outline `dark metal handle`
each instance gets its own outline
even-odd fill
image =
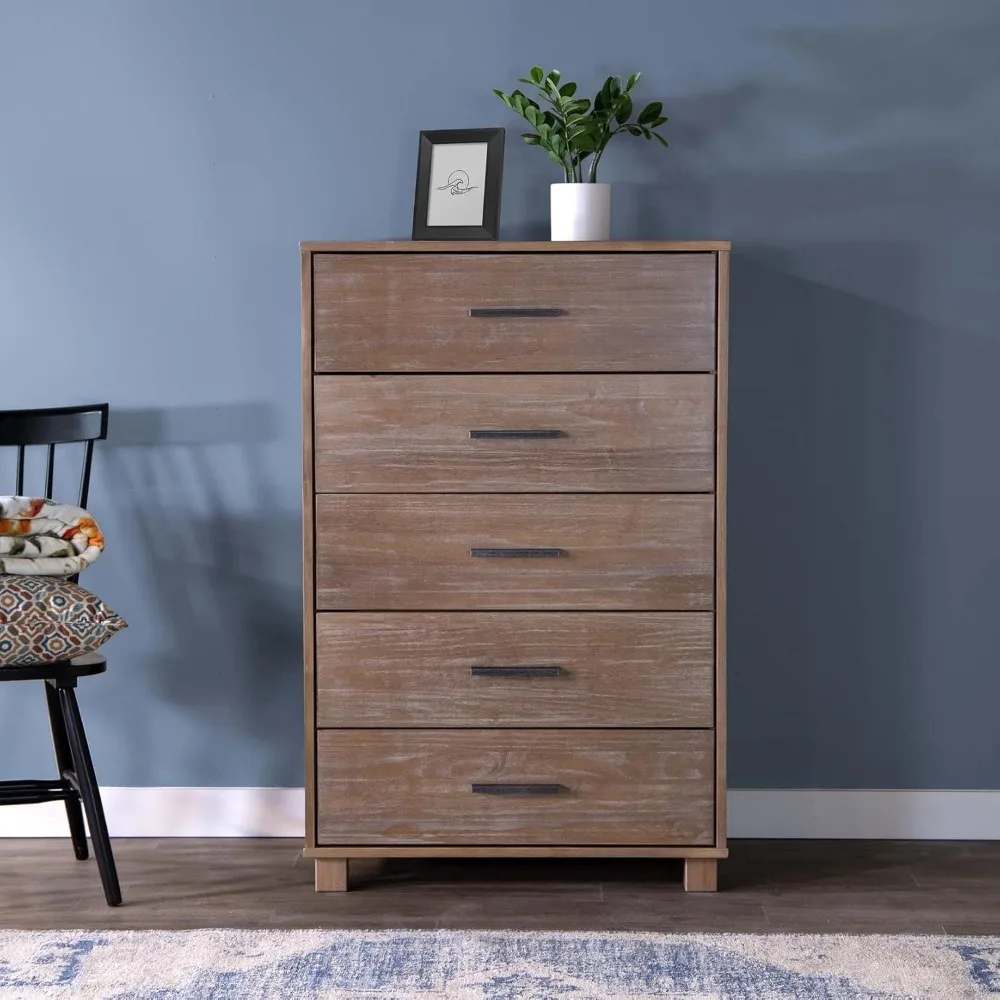
[[[470,548],[469,555],[476,558],[551,558],[560,557],[565,554],[565,550],[558,548],[551,548],[538,547],[534,548]]]
[[[500,308],[469,308],[469,316],[476,318],[536,318],[557,317],[565,314],[565,310],[560,308],[530,307],[504,307]]]
[[[470,672],[471,676],[492,677],[554,677],[559,676],[564,672],[559,665],[516,665],[514,666],[470,666]]]
[[[553,439],[566,437],[566,432],[556,429],[471,429],[468,436],[472,439]]]
[[[492,795],[555,795],[567,791],[566,786],[559,784],[532,783],[528,784],[498,784],[494,783],[482,784],[472,784],[471,789],[473,793]]]

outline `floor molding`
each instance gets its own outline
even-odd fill
[[[112,787],[101,788],[102,799],[111,837],[283,837],[302,838],[304,829],[304,791],[300,788],[233,787]],[[63,836],[67,834],[65,809],[61,801],[35,805],[0,807],[0,837],[44,837]]]
[[[833,839],[1000,840],[1000,790],[928,790],[814,789],[747,790],[730,790],[728,797],[730,838]]]
[[[729,834],[730,838],[977,840],[1000,840],[1000,791],[926,790],[827,790],[823,789],[739,790],[728,792]],[[102,791],[110,832],[115,837],[303,837],[304,794],[301,788],[140,787],[106,787]],[[0,809],[0,837],[57,837],[67,835],[64,806],[58,802],[39,805],[11,806]]]

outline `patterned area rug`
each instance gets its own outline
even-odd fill
[[[207,930],[182,932],[73,931],[69,932],[0,932],[0,997],[11,1000],[113,998],[120,1000],[313,1000],[564,1000],[659,998],[694,1000],[889,1000],[951,1000],[1000,996],[1000,938],[865,936],[692,935],[381,931],[368,932]]]

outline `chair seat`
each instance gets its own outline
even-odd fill
[[[93,652],[66,661],[32,664],[8,667],[0,667],[0,682],[23,680],[43,680],[86,676],[99,674],[106,671],[106,658],[99,653]]]

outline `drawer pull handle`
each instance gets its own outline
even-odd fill
[[[470,439],[485,439],[489,440],[498,439],[525,439],[529,440],[544,439],[555,439],[567,437],[566,432],[556,429],[470,429],[469,434]]]
[[[560,308],[532,307],[503,307],[499,308],[490,307],[486,308],[469,308],[469,316],[475,318],[539,318],[556,317],[565,315],[565,310]]]
[[[469,556],[476,558],[554,558],[563,556],[566,551],[561,548],[547,548],[543,547],[521,548],[474,548],[469,549]]]
[[[470,666],[470,674],[475,677],[558,677],[564,672],[559,665],[513,665],[511,666]]]
[[[567,791],[566,786],[559,784],[532,783],[528,784],[500,784],[490,783],[482,784],[476,783],[471,786],[472,792],[477,794],[496,795],[556,795]]]

